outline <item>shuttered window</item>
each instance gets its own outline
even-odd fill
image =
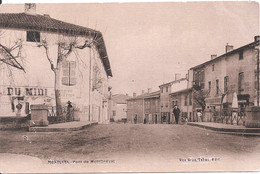
[[[76,62],[74,61],[64,61],[62,65],[62,85],[71,86],[72,86],[76,85]]]
[[[238,83],[238,89],[239,93],[244,90],[244,72],[240,72],[239,74]]]

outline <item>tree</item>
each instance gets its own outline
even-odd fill
[[[5,45],[0,41],[0,52],[1,58],[0,56],[0,61],[3,62],[3,63],[16,68],[24,71],[25,73],[25,70],[21,63],[18,61],[22,61],[23,57],[21,53],[22,53],[22,49],[23,41],[22,39],[17,39],[13,44],[9,46]],[[2,31],[0,31],[0,39],[2,39],[3,35],[4,35]]]
[[[205,100],[207,97],[209,93],[209,90],[202,89],[200,86],[196,85],[194,85],[193,88],[193,95],[194,99],[196,102],[196,103],[200,105],[202,109],[202,111],[204,111],[206,107],[206,103]]]
[[[51,70],[54,72],[55,79],[54,88],[55,94],[56,108],[56,112],[57,116],[62,116],[61,94],[60,92],[61,90],[60,82],[61,80],[61,74],[62,62],[67,59],[70,54],[78,49],[84,49],[84,48],[93,46],[93,40],[90,40],[90,38],[83,38],[83,40],[75,36],[61,36],[59,35],[56,43],[57,45],[58,51],[58,55],[56,59],[56,67],[54,63],[55,59],[56,58],[51,57],[49,53],[49,46],[50,44],[47,37],[43,38],[38,45],[39,48],[44,48],[46,56],[47,59],[50,65]]]

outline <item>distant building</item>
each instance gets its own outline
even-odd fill
[[[108,112],[108,78],[112,77],[112,73],[103,37],[101,32],[80,26],[53,19],[48,15],[41,15],[36,13],[36,4],[25,4],[25,12],[21,13],[0,13],[0,33],[1,37],[0,58],[0,117],[9,116],[26,116],[30,111],[30,105],[35,104],[45,104],[51,106],[55,106],[55,97],[54,85],[60,86],[61,105],[65,107],[69,99],[72,103],[73,107],[79,109],[80,120],[85,121],[96,121],[100,123],[106,123],[109,121]],[[58,73],[59,80],[55,80],[54,72],[51,70],[50,61],[47,60],[46,51],[43,47],[39,47],[40,43],[47,42],[48,54],[51,61],[55,64],[58,56],[61,52],[62,44],[66,45],[66,41],[75,39],[78,39],[74,42],[93,43],[83,49],[72,48],[73,53],[69,54],[67,58],[63,60]],[[22,48],[20,57],[14,59],[8,52],[15,43],[22,43]],[[14,51],[13,56],[18,54]]]
[[[151,124],[155,124],[159,123],[160,111],[160,91],[155,91],[157,92],[152,92],[147,94],[144,98],[144,111],[146,122]]]
[[[175,74],[175,80],[171,82],[164,84],[163,84],[159,86],[160,90],[160,117],[159,119],[161,123],[169,123],[173,122],[173,118],[171,117],[172,111],[172,109],[175,104],[179,106],[178,100],[177,100],[173,102],[170,97],[170,94],[177,91],[182,90],[187,88],[187,82],[188,82],[186,77],[184,78],[180,78],[180,74]]]
[[[256,36],[254,42],[248,44],[233,50],[233,46],[227,44],[225,54],[217,57],[217,55],[212,55],[210,60],[204,63],[194,67],[190,69],[189,79],[193,78],[193,84],[189,83],[189,86],[193,86],[193,96],[198,91],[203,90],[204,92],[205,104],[205,108],[204,108],[194,100],[194,105],[193,110],[200,109],[212,110],[231,109],[232,99],[234,94],[237,94],[239,109],[244,110],[246,107],[256,105],[254,106],[259,106],[259,40],[259,36]]]
[[[144,121],[144,97],[148,96],[147,95],[147,93],[144,93],[140,95],[136,96],[136,93],[134,93],[132,98],[128,99],[127,100],[127,121],[133,123],[134,123],[134,119],[136,116],[137,120],[137,123],[143,123]]]
[[[127,119],[127,102],[126,100],[131,98],[130,96],[121,94],[115,94],[117,95],[112,95],[109,100],[109,116],[110,120],[113,119],[115,121],[121,121],[123,119]]]

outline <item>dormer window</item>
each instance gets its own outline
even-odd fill
[[[40,42],[40,32],[34,31],[27,31],[26,41],[29,42]]]

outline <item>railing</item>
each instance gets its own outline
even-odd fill
[[[56,109],[56,107],[49,107],[48,110],[48,120],[50,124],[58,123],[69,122],[74,120],[74,110],[73,108],[63,107],[61,112],[60,116],[57,116]]]
[[[223,109],[222,111],[208,111],[210,114],[210,120],[208,121],[212,122],[221,123],[230,124],[245,125],[245,121],[247,116],[245,110],[236,110],[232,111],[232,110]]]

